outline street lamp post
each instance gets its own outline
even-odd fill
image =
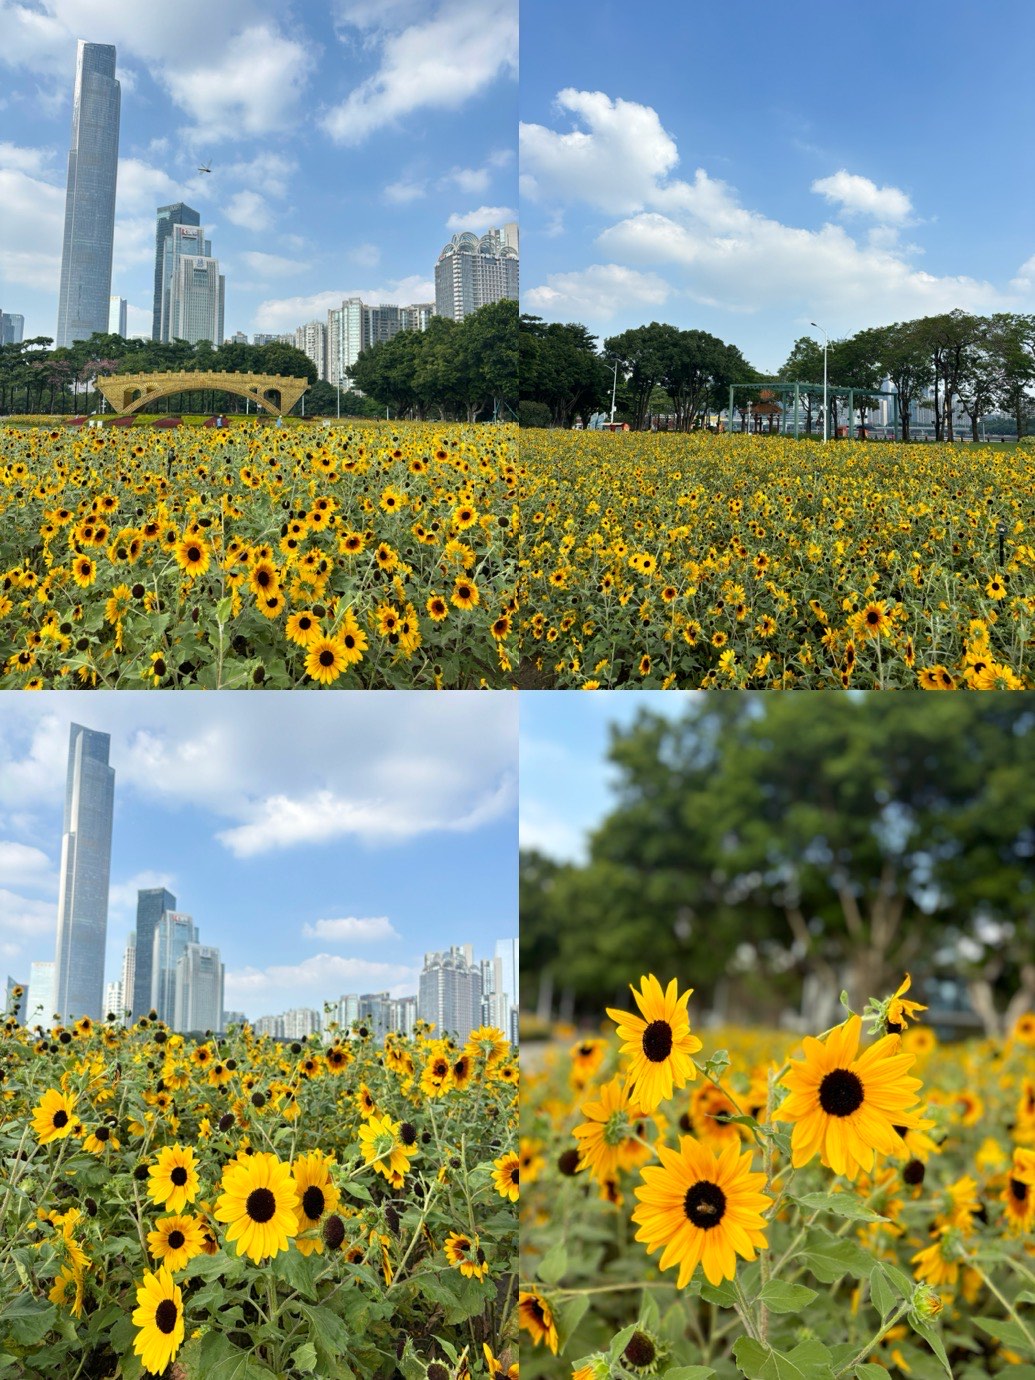
[[[824,443],[828,442],[828,425],[829,419],[828,396],[828,348],[829,342],[827,334],[823,328],[813,321],[809,323],[824,334],[824,350],[823,354],[824,368],[823,389],[824,405]]]

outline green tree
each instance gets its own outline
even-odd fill
[[[556,951],[545,959],[589,1007],[644,971],[674,975],[712,998],[731,972],[793,1000],[804,979],[821,983],[828,1010],[813,1012],[815,1020],[831,1016],[842,986],[858,1010],[868,996],[892,991],[905,970],[947,969],[966,977],[974,1006],[993,1030],[1035,1003],[1035,723],[1030,706],[1011,697],[814,696],[743,700],[707,696],[676,722],[642,710],[632,727],[613,731],[610,759],[617,772],[617,803],[591,837],[588,864],[555,872],[547,894],[531,899],[529,878],[521,900],[554,924]]]

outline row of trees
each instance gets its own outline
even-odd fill
[[[331,384],[318,380],[317,366],[301,351],[281,341],[259,346],[229,341],[216,348],[208,340],[192,345],[182,339],[166,343],[99,333],[72,346],[55,349],[51,338],[39,337],[0,348],[0,413],[76,413],[101,409],[102,397],[95,389],[96,379],[115,374],[180,371],[254,372],[308,378],[311,387],[296,408],[310,415],[377,415],[388,406],[398,416],[451,418],[507,415],[517,402],[517,304],[501,301],[478,310],[461,323],[433,316],[426,332],[406,331],[361,353],[352,373],[353,389],[340,392]],[[206,389],[192,391],[161,400],[165,410],[243,412],[248,402],[236,394]]]
[[[870,995],[886,995],[909,970],[923,991],[935,992],[935,976],[965,997],[990,1033],[999,1033],[1035,1002],[1035,721],[1031,706],[1008,697],[769,696],[699,698],[678,721],[644,710],[630,728],[613,728],[609,757],[616,774],[613,808],[592,834],[585,864],[564,863],[530,851],[521,859],[522,1005],[546,1015],[553,999],[596,1020],[605,1002],[627,1006],[627,985],[648,970],[696,989],[698,1010],[717,1006],[729,1020],[751,1019],[727,1002],[733,990],[772,1019],[789,1006],[816,1020],[836,1019],[838,993],[846,987],[857,1011]]]
[[[549,323],[527,314],[520,321],[521,415],[525,424],[565,426],[615,402],[617,417],[639,429],[652,413],[664,412],[677,430],[693,430],[710,413],[726,410],[730,383],[754,386],[737,390],[735,412],[766,399],[766,386],[775,382],[807,384],[800,394],[801,423],[806,433],[822,429],[823,348],[811,336],[798,339],[777,376],[765,375],[753,368],[738,349],[705,332],[654,322],[606,339],[600,352],[584,325]],[[1020,437],[1035,418],[1035,316],[1004,312],[985,317],[958,311],[866,330],[829,343],[829,433],[835,435],[846,405],[844,390],[854,388],[859,424],[864,425],[886,380],[897,391],[902,440],[910,437],[910,410],[924,405],[932,411],[936,440],[954,440],[954,405],[969,418],[973,439],[978,440],[980,418],[998,410],[1011,417]]]

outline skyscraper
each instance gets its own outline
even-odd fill
[[[125,338],[127,331],[127,318],[128,308],[127,299],[113,294],[110,299],[109,308],[108,332]]]
[[[188,944],[198,943],[198,932],[190,915],[174,912],[165,912],[158,922],[153,937],[151,975],[151,1004],[157,1012],[159,1019],[172,1027],[175,1020],[176,977],[177,964]]]
[[[211,244],[200,225],[178,223],[171,226],[162,246],[160,339],[166,342],[179,338],[193,344],[204,339],[218,346],[223,340],[225,279],[219,272],[219,263],[211,254]]]
[[[182,202],[158,208],[157,214],[152,335],[153,340],[163,340],[162,329],[163,313],[168,311],[166,294],[167,286],[164,277],[164,257],[166,242],[171,238],[174,226],[181,225],[192,227],[200,227],[200,214]]]
[[[437,1035],[452,1035],[463,1042],[480,1022],[482,989],[480,968],[474,963],[472,946],[452,946],[448,952],[425,953],[424,966],[419,978],[418,1013],[420,1018],[435,1025]]]
[[[134,972],[131,1002],[127,991],[127,1004],[131,1007],[133,1021],[147,1014],[152,1005],[152,969],[154,933],[163,914],[176,910],[176,898],[164,888],[138,890],[135,941]]]
[[[16,313],[5,313],[0,310],[0,345],[22,343],[24,334],[24,315]]]
[[[115,78],[115,46],[79,41],[78,47],[67,183],[56,345],[60,348],[107,330],[111,279],[120,114],[120,84]]]
[[[62,1020],[87,1016],[98,1020],[103,1017],[104,971],[115,771],[108,764],[110,735],[71,724],[59,885],[55,975],[54,1009]]]
[[[177,962],[175,977],[175,1001],[173,1029],[180,1032],[223,1031],[224,968],[219,949],[191,942],[186,945]]]
[[[49,1028],[52,1023],[55,1008],[54,1003],[54,983],[55,965],[53,961],[39,961],[31,963],[27,1001],[26,1024],[31,1027],[38,1025]]]

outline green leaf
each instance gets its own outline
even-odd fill
[[[931,1326],[919,1322],[911,1318],[913,1328],[928,1344],[943,1366],[950,1380],[953,1380],[953,1373],[943,1342],[937,1332]]]
[[[577,1295],[571,1299],[554,1312],[561,1350],[565,1348],[590,1306],[590,1297],[586,1295]]]
[[[295,1248],[278,1254],[272,1261],[271,1267],[273,1275],[305,1298],[314,1301],[317,1293],[314,1286],[315,1272],[312,1256],[304,1256]]]
[[[212,1329],[203,1337],[199,1351],[199,1371],[209,1380],[272,1380],[272,1372],[257,1362],[246,1352],[234,1346],[223,1332]]]
[[[884,1367],[874,1363],[865,1362],[857,1365],[854,1369],[854,1374],[858,1380],[888,1380],[889,1371]]]
[[[548,1251],[540,1262],[536,1271],[537,1277],[545,1283],[554,1285],[558,1284],[567,1271],[568,1261],[566,1245],[563,1239],[558,1239]]]
[[[305,1307],[302,1312],[310,1323],[311,1331],[318,1344],[322,1343],[325,1350],[333,1358],[348,1351],[351,1340],[350,1335],[341,1319],[333,1309],[327,1306]]]
[[[883,1322],[897,1307],[898,1300],[888,1281],[887,1277],[882,1267],[878,1265],[872,1272],[870,1276],[870,1292],[874,1304]]]
[[[291,1356],[292,1363],[296,1370],[306,1374],[313,1372],[316,1367],[318,1358],[315,1346],[310,1342],[305,1342]]]
[[[638,1325],[634,1323],[620,1330],[612,1339],[609,1345],[608,1356],[611,1362],[617,1361],[624,1351],[629,1342],[638,1329]]]
[[[711,1367],[699,1365],[689,1365],[687,1366],[678,1366],[670,1368],[661,1374],[660,1380],[706,1380],[717,1372]]]
[[[800,1312],[817,1297],[817,1292],[803,1285],[776,1280],[771,1280],[762,1289],[757,1299],[773,1312],[779,1314]]]
[[[794,1199],[802,1206],[810,1210],[824,1211],[845,1219],[872,1222],[882,1222],[890,1220],[866,1206],[854,1193],[846,1192],[837,1193],[810,1193]]]
[[[733,1347],[738,1368],[748,1380],[835,1380],[829,1349],[816,1341],[805,1341],[788,1353],[778,1352],[771,1347],[747,1337],[740,1337]]]
[[[654,1332],[659,1332],[661,1324],[660,1309],[656,1298],[653,1292],[649,1290],[645,1290],[640,1312],[640,1322],[643,1327]]]
[[[876,1261],[853,1241],[836,1239],[826,1233],[814,1233],[810,1235],[806,1249],[799,1257],[799,1262],[810,1270],[820,1282],[830,1284],[847,1274],[857,1278],[868,1278]]]
[[[717,1287],[707,1282],[702,1283],[700,1290],[701,1297],[707,1301],[724,1308],[733,1308],[737,1302],[737,1295],[733,1280],[724,1280]]]
[[[54,1324],[57,1317],[57,1310],[54,1304],[37,1299],[27,1292],[18,1292],[4,1308],[0,1316],[0,1327],[5,1325],[11,1336],[19,1345],[30,1346],[38,1344]]]
[[[975,1325],[998,1341],[1010,1347],[1020,1348],[1026,1355],[1034,1355],[1031,1343],[1017,1323],[1010,1319],[986,1318],[973,1318]]]

